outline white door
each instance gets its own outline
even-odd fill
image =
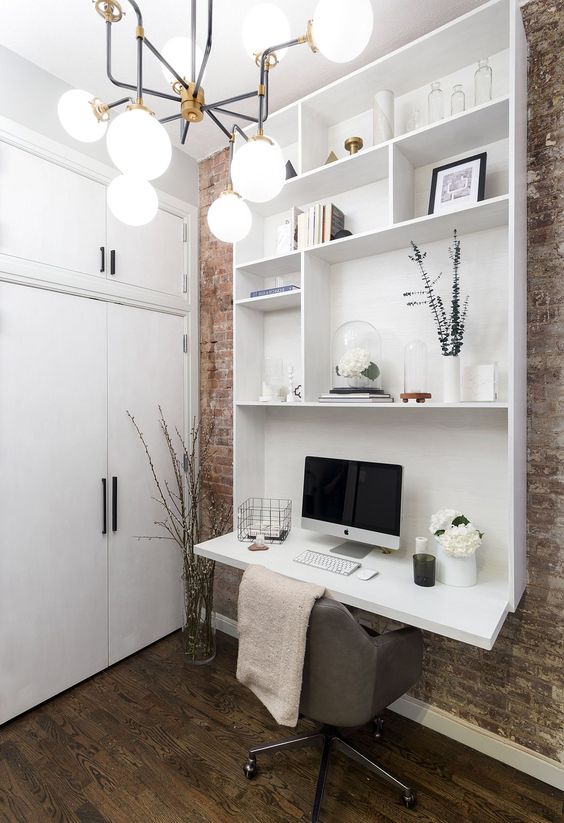
[[[24,286],[0,283],[0,723],[14,716],[104,668],[108,663],[107,617],[107,539],[103,532],[102,478],[107,477],[106,307],[104,303]]]
[[[138,227],[131,227],[119,222],[108,210],[108,245],[110,257],[108,276],[121,282],[176,296],[182,294],[184,287],[184,276],[187,272],[186,247],[184,240],[184,223],[183,219],[160,208],[154,220],[146,226]]]
[[[164,534],[153,522],[163,519],[163,510],[153,499],[156,492],[145,452],[127,412],[134,415],[147,441],[157,472],[173,485],[171,464],[158,421],[158,405],[162,407],[171,431],[183,431],[187,355],[183,353],[184,319],[178,316],[125,306],[108,305],[109,477],[111,486],[117,484],[117,502],[112,489],[111,510],[115,509],[115,522],[110,522],[109,553],[109,613],[110,663],[117,661],[180,627],[182,620],[181,556],[179,548],[171,540],[143,539]]]
[[[106,231],[106,219],[105,186],[24,150],[0,142],[0,253],[77,272],[104,277],[101,248],[105,247]]]

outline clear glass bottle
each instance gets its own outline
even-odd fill
[[[476,71],[474,77],[475,105],[479,105],[487,102],[492,99],[492,69],[489,64],[489,60],[486,58],[480,60]]]
[[[427,346],[423,341],[415,340],[410,342],[405,346],[404,355],[404,393],[424,393],[428,392],[427,383]]]
[[[422,125],[420,112],[418,108],[415,108],[410,110],[406,123],[406,133],[419,129]]]
[[[431,90],[428,96],[428,123],[430,124],[438,121],[444,118],[444,94],[441,88],[440,82],[436,81],[431,84]]]
[[[458,114],[465,111],[465,95],[462,84],[457,84],[453,86],[451,97],[451,115]]]

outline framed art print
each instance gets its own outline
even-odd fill
[[[451,212],[484,199],[486,166],[487,153],[486,152],[453,162],[433,169],[428,214]]]

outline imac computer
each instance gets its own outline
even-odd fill
[[[346,542],[330,550],[356,558],[364,557],[373,547],[395,550],[400,548],[400,534],[402,479],[402,469],[401,465],[307,456],[305,462],[301,527],[333,536],[345,538]]]

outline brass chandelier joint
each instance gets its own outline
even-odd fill
[[[313,38],[313,20],[309,20],[307,24],[307,28],[306,35],[299,38],[300,42],[308,44],[310,48],[313,53],[318,53],[319,50]]]
[[[113,23],[119,22],[125,14],[120,4],[117,0],[96,0],[95,7],[97,12],[106,22]]]
[[[186,89],[178,83],[181,100],[181,117],[189,123],[197,123],[202,121],[204,116],[203,106],[205,105],[205,100],[204,89],[200,86],[194,98],[194,92],[196,87],[194,82],[189,82]]]
[[[136,33],[135,35],[137,39],[144,39],[144,27],[140,25],[136,25]]]
[[[109,108],[108,104],[104,103],[101,99],[96,97],[89,101],[92,108],[94,114],[98,122],[107,122],[109,119]]]

